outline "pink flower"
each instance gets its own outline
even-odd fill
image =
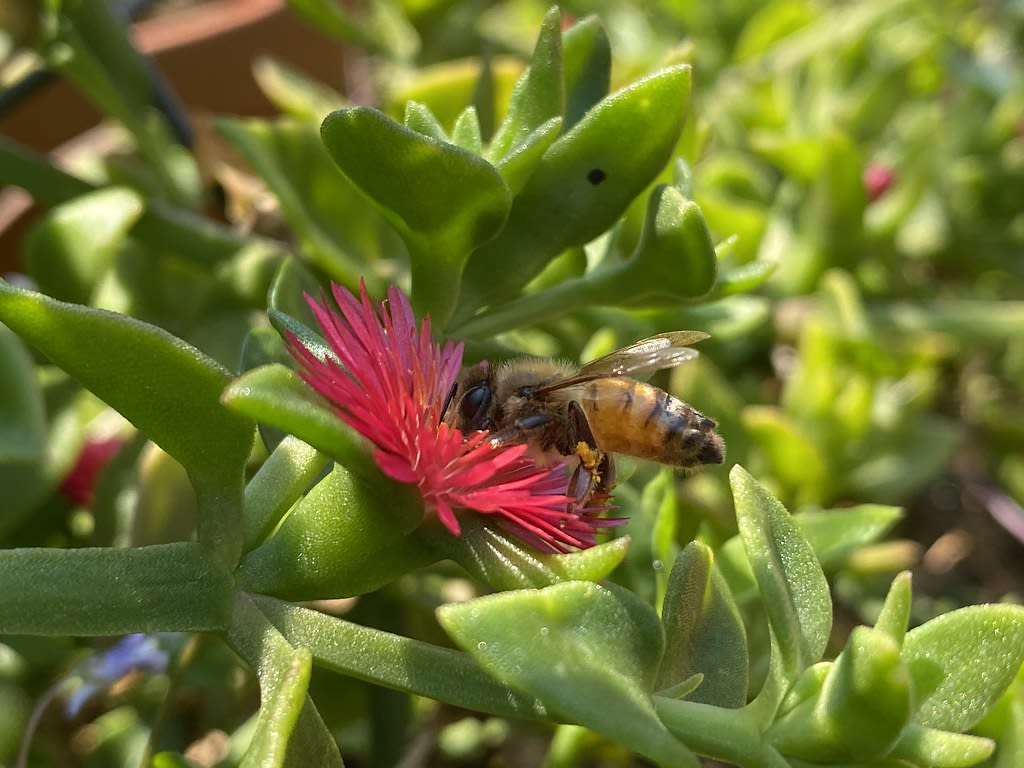
[[[323,301],[306,297],[337,360],[319,358],[289,334],[290,351],[300,365],[300,375],[331,403],[340,419],[375,444],[374,458],[384,474],[397,481],[417,485],[425,505],[454,534],[460,534],[457,508],[494,516],[497,522],[516,536],[543,551],[562,552],[595,544],[595,531],[618,521],[598,520],[599,500],[580,507],[568,492],[566,466],[540,467],[525,455],[526,445],[493,446],[484,431],[466,435],[442,422],[444,404],[461,368],[462,345],[447,341],[442,349],[432,338],[429,318],[424,318],[418,330],[408,298],[395,286],[388,289],[388,300],[375,309],[361,283],[359,299],[337,284],[331,287],[341,315]]]
[[[89,506],[93,503],[95,486],[103,469],[118,452],[125,443],[125,439],[121,437],[108,437],[95,439],[87,439],[81,450],[74,466],[61,483],[60,491],[72,503],[79,506]]]
[[[865,168],[862,175],[862,179],[869,202],[874,202],[884,196],[894,183],[896,179],[894,170],[889,166],[879,163],[873,163]]]

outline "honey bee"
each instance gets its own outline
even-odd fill
[[[581,459],[573,479],[578,498],[614,487],[613,453],[621,453],[678,467],[723,463],[726,446],[716,431],[716,422],[663,390],[630,377],[672,367],[696,358],[698,352],[688,346],[709,337],[704,332],[676,331],[649,337],[580,367],[552,360],[533,358],[514,359],[494,366],[482,362],[461,374],[447,400],[445,421],[466,434],[478,430],[489,430],[493,444],[526,443],[537,462],[550,463],[574,455]]]

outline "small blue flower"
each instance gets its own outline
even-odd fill
[[[84,660],[76,672],[81,681],[71,692],[65,704],[65,712],[69,718],[75,717],[87,701],[97,694],[105,690],[130,672],[137,670],[158,673],[165,670],[169,661],[169,654],[159,646],[158,636],[136,633],[125,637],[109,648]]]

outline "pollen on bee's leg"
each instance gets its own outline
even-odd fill
[[[603,457],[603,452],[583,441],[579,441],[576,446],[576,454],[579,458],[583,466],[589,471],[596,473],[598,467]]]

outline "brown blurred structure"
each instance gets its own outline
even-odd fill
[[[258,116],[272,114],[273,108],[258,88],[251,71],[253,59],[268,54],[340,90],[343,78],[342,45],[302,22],[287,6],[286,0],[206,0],[180,8],[173,8],[133,25],[133,37],[138,48],[151,57],[187,112]],[[0,134],[40,152],[49,152],[101,122],[101,114],[69,83],[55,77],[0,117]],[[18,245],[31,218],[26,212],[32,203],[20,190],[0,188],[0,273],[15,267]]]

